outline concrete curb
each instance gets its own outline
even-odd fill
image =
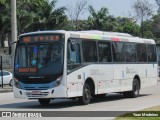
[[[12,90],[5,90],[1,89],[3,90],[0,89],[0,93],[12,92],[14,91]]]
[[[0,87],[0,93],[10,92],[14,92],[13,91],[12,87],[6,86],[3,87],[5,88]]]

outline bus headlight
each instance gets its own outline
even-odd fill
[[[56,87],[60,85],[62,80],[63,76],[60,76],[60,78],[59,76],[55,82],[54,87]]]

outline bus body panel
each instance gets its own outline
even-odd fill
[[[141,80],[141,88],[147,87],[150,86],[157,85],[157,64],[139,64],[138,67],[138,74]]]
[[[73,72],[67,75],[67,79],[68,93],[68,97],[70,97],[81,96],[82,94],[84,80],[83,79],[83,74],[82,69],[77,69],[79,70],[76,70]]]
[[[95,94],[102,94],[106,93],[115,92],[127,91],[132,90],[132,86],[133,80],[136,74],[135,74],[137,67],[137,65],[126,65],[126,67],[122,67],[122,65],[120,64],[114,64],[116,65],[108,64],[101,64],[96,65],[90,65],[86,66],[83,68],[83,72],[81,70],[77,70],[67,76],[67,81],[69,82],[69,86],[70,88],[68,92],[69,97],[73,97],[77,95],[78,96],[82,96],[83,86],[85,82],[86,79],[87,81],[87,78],[91,78],[94,82],[95,86]],[[78,72],[79,74],[83,73],[82,78],[85,78],[79,81],[77,75],[78,77]],[[131,70],[129,72],[133,72],[134,73],[130,73],[126,73],[129,66],[130,69],[133,69],[135,69],[131,71]],[[114,70],[113,68],[114,65]]]
[[[69,83],[70,89],[69,94],[68,92],[69,97],[82,96],[83,86],[87,78],[92,78],[95,84],[95,94],[100,94],[114,92],[119,92],[128,91],[132,90],[132,86],[134,78],[137,74],[140,78],[140,80],[141,88],[142,88],[154,85],[157,85],[157,76],[156,72],[157,66],[156,64],[152,65],[148,64],[138,64],[140,65],[134,64],[125,64],[127,65],[119,64],[113,64],[115,65],[109,64],[105,64],[103,65],[89,65],[83,68],[83,72],[80,70],[78,70],[72,73],[67,76],[67,81],[71,83]],[[77,78],[78,74],[77,73],[81,74],[82,73],[83,73],[82,77],[83,79],[79,81]],[[148,75],[146,78],[146,68],[148,68]],[[150,73],[151,71],[155,74]],[[113,68],[114,65],[114,70]],[[114,75],[114,79],[113,77]]]

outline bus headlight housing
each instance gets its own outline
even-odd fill
[[[60,85],[63,78],[63,76],[59,76],[61,77],[58,77],[54,83],[54,87],[56,87]]]

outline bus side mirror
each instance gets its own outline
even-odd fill
[[[76,51],[76,47],[75,44],[71,43],[71,51]]]
[[[16,41],[12,42],[9,44],[9,56],[12,52],[12,47],[11,46],[16,43],[18,42]]]

